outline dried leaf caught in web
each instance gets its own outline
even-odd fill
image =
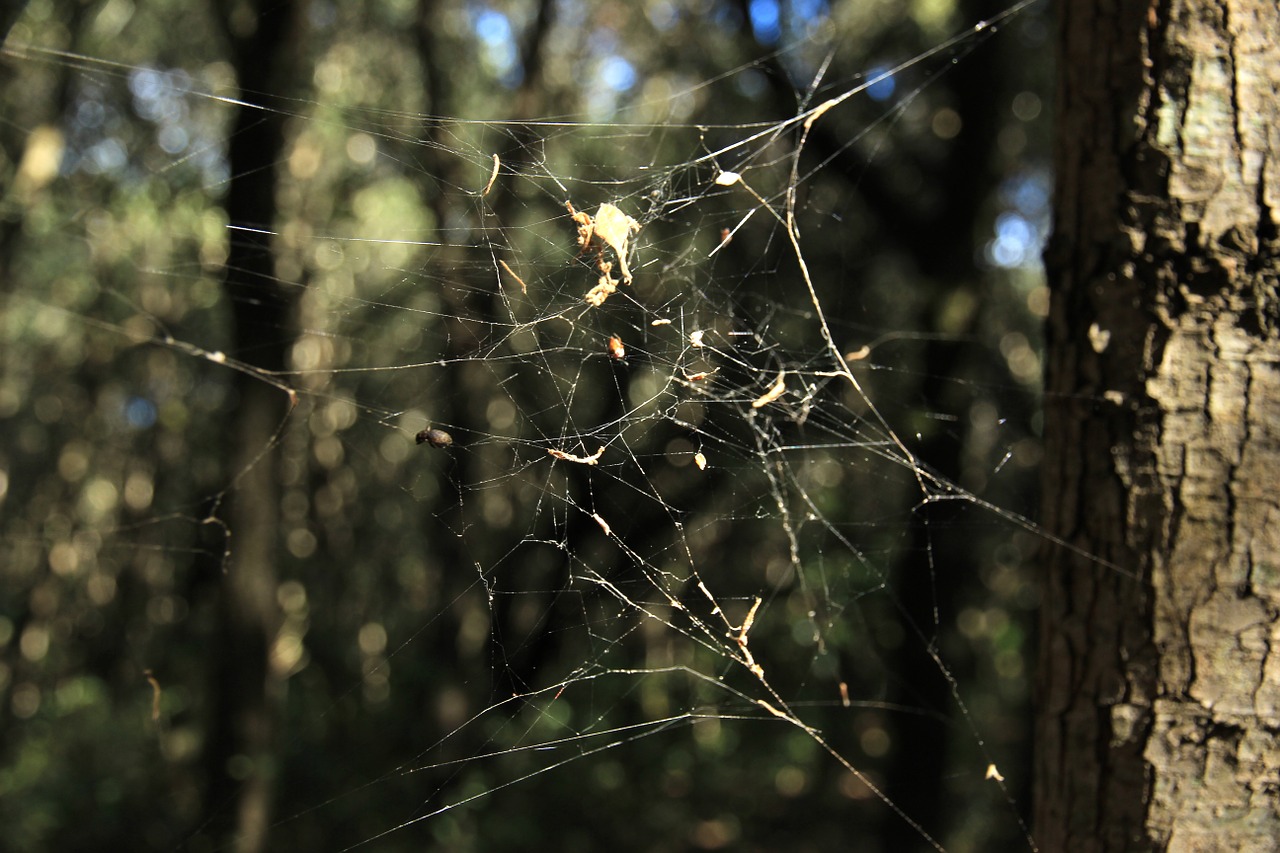
[[[584,298],[587,303],[595,308],[603,304],[605,300],[617,290],[617,286],[609,274],[612,267],[609,263],[603,262],[600,266],[602,272],[595,287],[588,291]]]
[[[593,250],[597,253],[597,265],[603,275],[608,275],[613,264],[604,260],[606,247],[612,249],[617,259],[617,264],[622,284],[630,284],[632,276],[627,263],[630,237],[641,229],[639,223],[612,204],[606,203],[601,204],[594,218],[584,212],[577,211],[570,202],[566,202],[566,207],[570,214],[577,230],[576,240],[579,247],[579,256]]]
[[[577,230],[576,240],[579,247],[579,255],[586,253],[592,246],[594,230],[594,223],[590,215],[576,210],[571,202],[566,202],[566,207],[571,216]]]
[[[640,230],[639,223],[612,204],[602,203],[599,208],[594,219],[594,237],[604,246],[608,246],[614,250],[618,259],[619,270],[624,283],[630,283],[632,277],[627,265],[626,259],[629,249],[629,241],[632,235]]]

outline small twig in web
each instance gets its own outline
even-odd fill
[[[740,627],[735,628],[703,581],[698,579],[698,588],[713,606],[712,615],[719,615],[728,629],[730,635],[737,645],[741,653],[740,663],[756,676],[775,698],[782,702],[765,678],[763,668],[757,663],[748,647],[748,635],[763,600],[758,596],[754,598],[752,606]],[[772,712],[786,719],[792,719],[776,711]]]
[[[597,513],[593,511],[592,517],[601,528],[607,537],[612,537],[613,533],[609,524]]]
[[[785,379],[786,375],[786,370],[780,371],[773,385],[762,395],[753,401],[751,405],[753,409],[759,409],[780,398],[786,391]]]
[[[554,458],[575,463],[593,466],[598,464],[599,459],[605,451],[605,447],[601,446],[595,453],[590,456],[578,456],[553,448],[547,450],[548,454]]]
[[[764,676],[763,668],[756,662],[748,646],[748,634],[754,622],[756,613],[762,602],[762,598],[756,597],[736,637],[734,638],[743,656],[743,663],[754,675],[763,680]],[[778,716],[784,716],[763,702],[762,703]]]
[[[754,623],[756,614],[762,602],[761,598],[757,596],[753,599],[753,604],[739,630],[736,640],[739,646],[746,648],[748,634]]]
[[[158,680],[151,669],[146,669],[143,673],[145,678],[149,683],[153,691],[151,719],[153,723],[159,723],[161,715],[161,709],[162,689]]]
[[[803,125],[803,130],[807,133],[811,128],[814,122],[826,112],[838,104],[838,99],[830,99],[817,107],[806,119]]]
[[[721,609],[714,597],[701,579],[698,579],[698,588],[710,602],[714,606],[711,615],[717,615],[722,613]]]
[[[503,260],[499,260],[498,262],[502,269],[508,273],[521,287],[523,293],[527,294],[527,286],[524,280],[512,270],[510,266]]]
[[[756,699],[756,704],[763,708],[773,715],[783,720],[800,726],[802,729],[809,730],[809,727],[805,726],[790,714],[781,711],[763,699]]]
[[[481,193],[481,196],[487,196],[494,185],[499,174],[501,162],[497,154],[492,154],[493,163],[492,170],[487,183]]]

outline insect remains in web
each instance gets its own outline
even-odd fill
[[[417,444],[428,444],[433,447],[438,448],[446,448],[452,446],[453,442],[452,436],[446,431],[436,428],[427,428],[416,434],[415,439]]]
[[[629,285],[633,278],[627,262],[631,237],[641,229],[640,224],[613,204],[601,203],[594,217],[585,212],[577,211],[571,202],[566,201],[565,205],[577,229],[576,241],[579,248],[578,257],[595,252],[595,267],[599,274],[598,283],[585,295],[585,301],[594,307],[599,307],[617,288],[619,283]],[[606,260],[606,250],[611,250],[615,260]],[[616,265],[617,277],[614,275]]]

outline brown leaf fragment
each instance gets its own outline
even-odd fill
[[[603,275],[608,276],[613,264],[605,261],[605,249],[613,249],[622,284],[631,284],[632,276],[627,263],[630,238],[642,228],[637,221],[612,204],[606,203],[601,204],[594,217],[584,212],[577,211],[570,201],[565,203],[577,230],[576,239],[580,256],[590,251],[597,252],[597,267]]]
[[[629,249],[629,242],[632,235],[641,229],[637,221],[612,204],[604,203],[599,207],[594,220],[594,235],[602,245],[606,245],[613,249],[616,254],[623,283],[629,284],[632,279],[626,260]]]
[[[602,262],[601,267],[603,274],[599,277],[597,285],[585,295],[584,300],[593,307],[600,307],[609,296],[616,292],[618,286],[609,275],[611,264]]]

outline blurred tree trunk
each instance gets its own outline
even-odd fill
[[[952,628],[936,621],[939,613],[956,614],[963,608],[967,582],[978,575],[986,554],[960,521],[957,503],[945,502],[920,508],[910,516],[911,546],[902,551],[893,569],[895,590],[905,611],[929,643],[905,642],[886,652],[890,671],[896,674],[886,701],[902,707],[921,708],[938,713],[900,714],[892,717],[893,759],[884,770],[885,793],[936,838],[948,838],[966,818],[949,805],[945,755],[956,750],[957,730],[943,722],[954,702],[953,678],[972,678],[968,661],[942,670],[935,655]],[[910,251],[934,294],[922,301],[918,327],[935,334],[923,347],[923,378],[916,390],[921,411],[954,415],[957,423],[966,423],[972,399],[956,384],[957,367],[973,363],[971,338],[980,335],[981,313],[970,310],[959,328],[946,328],[938,308],[951,293],[974,291],[973,305],[981,305],[983,280],[977,268],[974,246],[974,222],[981,222],[997,179],[991,154],[1002,126],[999,112],[1008,99],[1007,66],[998,52],[978,51],[957,68],[949,85],[963,127],[928,179],[940,198],[932,217],[913,212],[919,223],[907,232],[917,244]],[[912,449],[933,469],[952,482],[962,483],[966,437],[959,431],[933,428]],[[888,850],[925,849],[915,829],[896,815],[885,813],[880,831]],[[962,20],[986,20],[1003,10],[1003,0],[968,0],[960,3]],[[936,555],[945,555],[940,569],[935,564]],[[921,773],[928,766],[936,772]]]
[[[236,403],[228,430],[230,473],[234,480],[224,515],[229,535],[218,613],[217,644],[213,652],[213,714],[205,757],[210,776],[206,807],[209,829],[222,841],[233,837],[235,851],[250,853],[267,849],[274,771],[273,716],[280,680],[269,664],[269,651],[278,626],[275,568],[279,553],[279,483],[277,435],[290,407],[290,394],[257,376],[240,371],[235,378]],[[284,151],[284,111],[272,111],[261,93],[290,91],[294,31],[300,10],[293,3],[225,4],[220,8],[241,92],[267,109],[238,108],[228,146],[229,182],[225,205],[230,224],[270,230],[276,218],[276,170]],[[224,285],[233,321],[233,356],[265,373],[283,371],[294,336],[292,326],[294,299],[287,284],[276,279],[269,235],[232,230]]]
[[[0,5],[0,43],[2,43],[27,6],[26,0],[8,0],[10,1]]]
[[[1034,829],[1042,851],[1275,850],[1280,833],[1276,778],[1280,775],[1280,658],[1270,653],[1280,634],[1280,366],[1277,216],[1280,194],[1279,12],[1274,0],[1176,0],[1172,2],[1078,0],[1061,5],[1056,231],[1047,258],[1053,293],[1049,330],[1045,474],[1046,529],[1070,547],[1049,547],[1042,619]]]

